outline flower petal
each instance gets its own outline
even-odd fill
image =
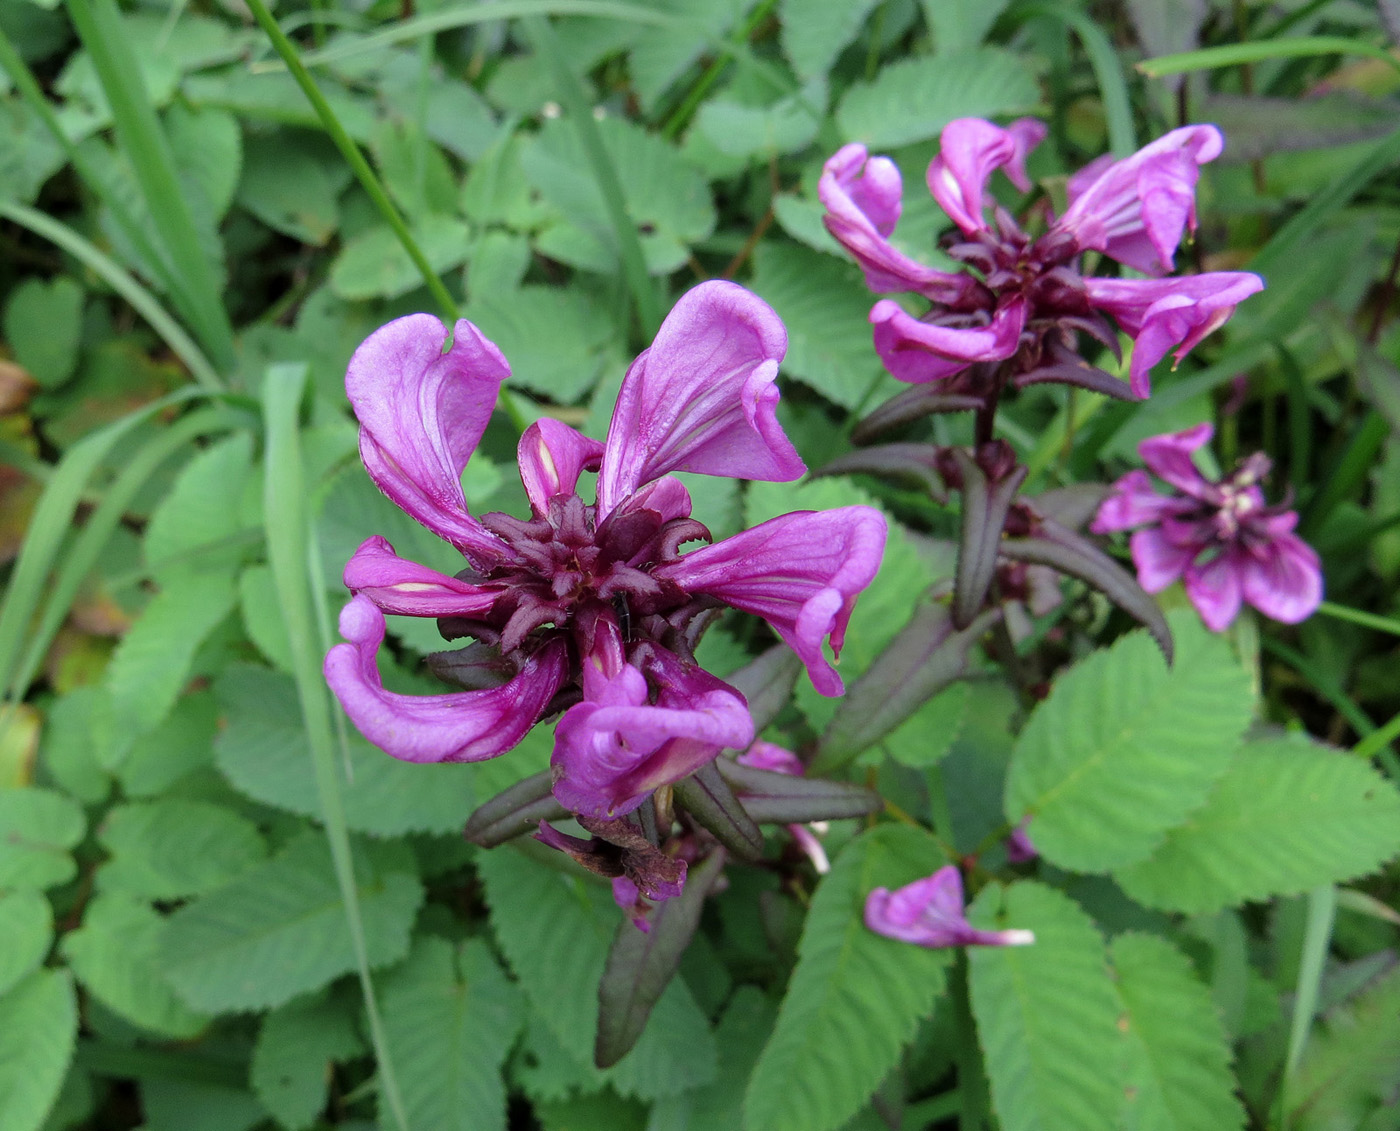
[[[1205,565],[1193,564],[1184,571],[1184,583],[1187,594],[1208,628],[1216,632],[1223,632],[1233,621],[1240,611],[1242,600],[1242,584],[1246,555],[1233,547],[1223,551]]]
[[[1193,498],[1209,502],[1219,502],[1219,490],[1199,471],[1192,457],[1194,453],[1210,442],[1213,437],[1213,426],[1208,421],[1188,429],[1147,438],[1139,443],[1138,452],[1149,470],[1165,482]]]
[[[964,118],[951,122],[944,128],[940,140],[940,152],[929,165],[927,179],[929,189],[942,208],[967,235],[988,229],[983,214],[986,205],[985,188],[992,172],[1004,167],[1008,177],[1022,192],[1030,188],[1024,165],[1026,156],[1046,135],[1046,125],[1034,119],[1020,119],[1004,129],[982,119]]]
[[[1242,563],[1243,599],[1273,620],[1290,624],[1299,623],[1314,613],[1322,600],[1323,584],[1319,557],[1313,549],[1291,532],[1297,517],[1292,511],[1268,520],[1270,540],[1259,546],[1251,546]]]
[[[753,724],[745,702],[736,691],[707,672],[657,648],[652,663],[662,689],[655,705],[648,704],[649,692],[646,676],[631,663],[606,682],[593,680],[588,699],[570,708],[557,724],[552,762],[555,798],[572,811],[588,816],[615,817],[633,811],[656,788],[678,781],[714,759],[722,748],[745,748],[753,740]]]
[[[600,519],[639,487],[673,470],[758,480],[789,481],[802,475],[806,468],[779,425],[774,411],[780,395],[774,381],[788,341],[781,321],[765,302],[736,284],[710,280],[684,295],[663,322],[653,345],[636,359],[625,376],[610,426],[598,486]]]
[[[381,536],[372,536],[359,547],[346,565],[343,576],[344,583],[353,593],[364,595],[386,613],[421,617],[474,616],[491,608],[501,595],[500,587],[482,587],[443,574],[397,556],[391,544]]]
[[[736,760],[741,764],[757,769],[797,776],[803,776],[806,768],[797,755],[787,749],[766,741],[756,741],[748,750],[738,756]]]
[[[1201,125],[1173,130],[1125,159],[1104,165],[1091,183],[1072,179],[1072,202],[1056,226],[1073,234],[1080,248],[1102,251],[1122,263],[1150,275],[1162,275],[1172,269],[1174,253],[1186,228],[1195,229],[1194,192],[1200,165],[1217,157],[1223,148],[1223,138],[1215,126]]]
[[[1181,546],[1174,543],[1154,526],[1136,532],[1130,539],[1130,548],[1140,585],[1148,593],[1160,592],[1178,580],[1200,551],[1200,546]]]
[[[952,275],[920,263],[899,252],[888,240],[901,214],[902,183],[898,168],[887,157],[868,157],[866,147],[856,142],[844,146],[824,164],[817,195],[827,210],[823,220],[829,232],[851,253],[863,270],[868,287],[876,293],[915,291],[935,301],[948,302],[964,294],[972,281],[961,275]]]
[[[1006,359],[1016,352],[1024,324],[1024,302],[1018,297],[999,307],[990,326],[963,328],[934,325],[913,317],[891,299],[876,302],[870,314],[876,351],[885,367],[897,379],[911,383],[923,383],[953,376],[974,362]]]
[[[874,889],[867,898],[863,918],[868,929],[884,936],[930,948],[970,945],[1026,945],[1035,941],[1032,933],[1024,930],[984,931],[973,928],[965,918],[961,877],[956,866],[947,865],[928,877],[891,892],[884,888]]]
[[[420,763],[481,761],[504,753],[522,740],[565,680],[568,668],[566,649],[562,641],[552,641],[527,661],[515,679],[497,688],[433,696],[411,696],[384,690],[375,659],[385,634],[385,617],[367,596],[355,596],[340,614],[340,633],[350,642],[334,645],[327,655],[324,667],[326,680],[357,728],[370,741],[395,758]]]
[[[429,529],[479,560],[493,561],[501,555],[500,543],[469,515],[460,484],[461,474],[481,437],[492,412],[500,386],[511,370],[499,350],[465,319],[455,323],[452,348],[443,354],[447,328],[430,314],[418,314],[401,317],[377,330],[358,347],[347,366],[346,391],[361,426],[359,451],[370,476],[394,503]]]
[[[575,493],[579,476],[585,470],[598,470],[604,448],[601,443],[583,435],[573,428],[553,418],[543,417],[527,427],[518,443],[518,461],[523,484],[536,516],[547,513],[549,500],[556,495]]]
[[[817,691],[829,696],[842,694],[842,682],[823,654],[822,641],[829,635],[833,652],[839,655],[845,630],[858,595],[867,587],[879,569],[886,537],[885,517],[871,507],[854,506],[819,512],[795,512],[775,518],[711,546],[700,548],[654,570],[656,577],[677,582],[687,593],[711,595],[731,606],[763,617],[803,661]]]
[[[1247,272],[1221,272],[1167,279],[1131,280],[1090,277],[1084,279],[1086,294],[1092,305],[1108,312],[1135,340],[1130,366],[1130,386],[1134,394],[1144,398],[1150,394],[1150,371],[1174,346],[1177,363],[1208,334],[1225,323],[1242,300],[1264,288],[1261,277]]]
[[[1103,500],[1090,526],[1092,532],[1098,534],[1129,530],[1156,522],[1164,515],[1180,508],[1183,501],[1162,495],[1154,489],[1146,472],[1139,469],[1128,472],[1113,484],[1111,494]]]

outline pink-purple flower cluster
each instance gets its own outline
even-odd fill
[[[1211,480],[1197,468],[1192,455],[1212,440],[1213,427],[1205,423],[1186,430],[1151,438],[1140,443],[1138,452],[1149,470],[1173,490],[1159,494],[1145,471],[1134,470],[1121,477],[1099,510],[1091,529],[1098,533],[1134,530],[1129,543],[1141,585],[1154,594],[1179,580],[1207,626],[1218,633],[1231,625],[1245,602],[1272,619],[1293,625],[1315,612],[1322,598],[1322,578],[1318,554],[1294,533],[1299,516],[1285,504],[1267,505],[1259,485],[1272,466],[1265,454],[1251,455],[1228,475]]]
[[[1226,271],[1165,280],[1183,233],[1196,227],[1194,192],[1200,165],[1215,158],[1224,148],[1220,132],[1208,124],[1174,130],[1125,159],[1100,158],[1068,179],[1069,206],[1035,239],[986,193],[989,179],[998,168],[1022,191],[1030,189],[1024,161],[1046,132],[1043,123],[1023,118],[1005,128],[971,117],[949,123],[926,176],[929,190],[962,234],[945,249],[965,269],[951,274],[914,261],[889,242],[903,207],[901,173],[887,157],[871,157],[860,143],[847,144],[826,163],[819,187],[827,228],[863,268],[868,285],[876,293],[914,292],[929,301],[928,312],[916,317],[894,300],[880,300],[870,312],[876,349],[888,370],[900,380],[917,383],[955,378],[976,363],[1007,363],[1004,370],[1018,385],[1058,379],[1112,392],[1112,384],[1089,375],[1075,348],[1078,333],[1085,333],[1117,351],[1117,338],[1105,314],[1134,340],[1129,387],[1137,398],[1149,395],[1151,368],[1175,347],[1177,360],[1227,319],[1240,301],[1264,287],[1257,275]],[[1093,250],[1150,277],[1145,279],[1102,278],[1081,273],[1080,260]]]
[[[532,509],[529,518],[469,513],[459,479],[480,440],[510,367],[497,348],[466,320],[448,329],[428,314],[406,316],[372,333],[351,359],[345,386],[361,426],[360,449],[365,467],[378,486],[409,515],[462,551],[465,567],[452,577],[399,558],[383,537],[369,537],[345,567],[345,582],[355,595],[340,616],[345,643],[333,646],[325,661],[326,679],[361,732],[390,755],[413,762],[477,762],[509,751],[540,719],[561,711],[552,759],[553,795],[595,835],[598,864],[656,899],[676,894],[685,868],[651,867],[625,819],[658,788],[686,778],[726,748],[748,748],[755,730],[743,695],[696,664],[693,648],[717,609],[729,607],[757,614],[799,655],[820,693],[840,694],[842,682],[822,652],[827,639],[837,654],[856,599],[879,568],[886,532],[884,518],[869,506],[787,514],[714,544],[682,552],[686,543],[711,541],[675,471],[789,482],[806,470],[775,418],[777,369],[786,347],[786,331],[770,307],[736,284],[710,281],[685,294],[627,373],[604,444],[546,417],[529,426],[519,442],[520,474]],[[386,633],[385,613],[438,618],[445,637],[475,642],[431,659],[432,669],[465,689],[438,696],[404,696],[383,687],[375,660]],[[580,498],[579,480],[585,471],[598,472],[596,503]]]

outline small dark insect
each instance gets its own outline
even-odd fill
[[[631,614],[626,594],[620,592],[614,594],[612,598],[613,607],[617,614],[624,642],[629,644],[632,640],[632,627]]]

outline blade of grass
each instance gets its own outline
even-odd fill
[[[1221,45],[1146,59],[1135,65],[1138,71],[1152,78],[1284,58],[1319,56],[1329,54],[1362,55],[1383,61],[1396,70],[1400,70],[1400,60],[1384,48],[1360,39],[1331,36],[1308,36]]]
[[[9,200],[0,199],[0,215],[58,246],[89,268],[140,314],[184,365],[199,384],[210,391],[222,391],[225,385],[212,364],[198,345],[153,294],[117,263],[73,229],[39,211]]]
[[[1326,469],[1317,492],[1304,507],[1299,526],[1305,537],[1322,524],[1337,504],[1361,488],[1374,466],[1390,430],[1388,422],[1374,409],[1358,423],[1339,458]]]
[[[203,409],[162,428],[130,458],[83,525],[49,585],[47,601],[39,620],[31,629],[28,647],[6,689],[7,697],[18,700],[33,679],[83,583],[100,558],[111,537],[141,489],[164,462],[194,438],[236,426],[244,417],[237,410],[222,406]]]
[[[604,145],[592,113],[592,108],[582,83],[570,67],[555,32],[546,19],[536,16],[523,20],[529,38],[552,72],[559,100],[576,130],[608,212],[618,252],[644,338],[650,342],[662,322],[656,288],[648,274],[636,228],[629,216],[620,180]]]
[[[1106,119],[1110,149],[1115,156],[1126,157],[1138,148],[1127,84],[1116,50],[1098,24],[1081,11],[1058,4],[1038,2],[1017,7],[1015,15],[1023,19],[1042,17],[1059,21],[1075,33],[1083,46],[1098,85]]]
[[[306,364],[281,364],[267,368],[262,391],[266,441],[264,501],[269,561],[292,651],[294,675],[314,768],[317,791],[355,956],[372,1044],[377,1059],[383,1101],[400,1131],[409,1129],[376,999],[368,958],[344,808],[334,759],[331,711],[315,640],[317,633],[311,593],[321,583],[308,572],[311,532],[306,509],[297,411],[309,376]]]
[[[680,22],[673,16],[653,8],[601,0],[509,0],[496,3],[480,3],[470,7],[462,6],[404,20],[385,30],[326,49],[308,53],[300,58],[306,66],[312,67],[375,51],[444,31],[491,21],[513,19],[530,16],[565,15],[601,18],[654,26],[670,26]]]
[[[1288,1121],[1288,1097],[1295,1074],[1306,1046],[1319,998],[1320,983],[1329,949],[1337,904],[1337,894],[1335,886],[1327,885],[1313,890],[1307,896],[1307,915],[1286,1059],[1277,1099],[1276,1124],[1280,1131],[1285,1131]]]
[[[46,579],[63,543],[90,476],[124,436],[154,413],[186,400],[205,395],[201,390],[186,389],[151,403],[77,442],[57,465],[31,516],[25,538],[13,567],[0,611],[0,688],[8,687],[32,618],[39,605]]]
[[[1324,600],[1319,606],[1318,613],[1337,619],[1400,637],[1400,620],[1371,613],[1332,603]]]
[[[357,145],[348,134],[302,61],[296,47],[279,27],[263,0],[247,0],[248,7],[310,102],[327,133],[350,166],[356,177],[417,268],[447,321],[454,324],[460,317],[459,307],[429,263],[405,222]],[[502,386],[497,403],[507,415],[518,432],[523,432],[529,422],[510,392]]]
[[[156,232],[165,245],[168,259],[185,284],[192,304],[191,319],[198,335],[220,368],[231,369],[235,359],[232,327],[222,301],[222,287],[200,241],[196,221],[178,177],[173,152],[152,105],[115,0],[68,0],[67,11],[92,61],[113,113],[117,136],[129,158],[150,216],[157,221]]]

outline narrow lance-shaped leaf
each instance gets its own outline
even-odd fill
[[[463,831],[465,838],[483,848],[491,848],[537,828],[540,821],[554,821],[568,816],[568,811],[553,797],[551,773],[545,770],[524,779],[500,793],[473,812]]]
[[[690,869],[682,895],[659,904],[650,916],[649,930],[644,932],[626,918],[619,923],[598,988],[600,1010],[594,1057],[598,1068],[611,1067],[630,1051],[643,1031],[652,1010],[674,974],[697,927],[705,899],[722,870],[727,855],[722,847],[711,854],[696,868]]]
[[[726,681],[746,698],[756,734],[768,726],[789,702],[798,676],[802,670],[802,665],[795,653],[786,644],[778,644],[768,649],[748,663],[726,677]]]
[[[711,832],[727,847],[744,859],[755,860],[761,856],[763,847],[762,833],[717,769],[715,763],[711,762],[674,786],[675,799],[703,826]]]
[[[946,502],[948,493],[936,466],[938,449],[928,444],[918,443],[891,443],[872,447],[857,449],[839,457],[812,473],[813,477],[862,473],[911,479],[926,489],[931,497],[940,502]]]
[[[996,560],[1009,508],[1028,472],[1025,467],[1016,467],[1004,478],[992,482],[967,452],[954,448],[953,457],[963,477],[961,538],[954,584],[953,621],[958,628],[967,628],[981,610],[995,574]]]
[[[962,630],[955,629],[951,612],[945,604],[924,604],[844,697],[820,741],[814,768],[823,770],[842,765],[898,727],[922,705],[965,673],[969,652],[1001,615],[1000,610],[986,610]]]
[[[722,758],[716,761],[719,772],[740,796],[743,807],[755,822],[787,824],[858,817],[879,811],[884,805],[883,798],[875,792],[848,783],[768,771],[744,765],[732,759]]]
[[[852,431],[852,441],[858,444],[867,444],[888,432],[929,415],[977,410],[983,406],[983,399],[975,396],[942,392],[935,385],[920,385],[905,391],[890,399],[866,416]]]

